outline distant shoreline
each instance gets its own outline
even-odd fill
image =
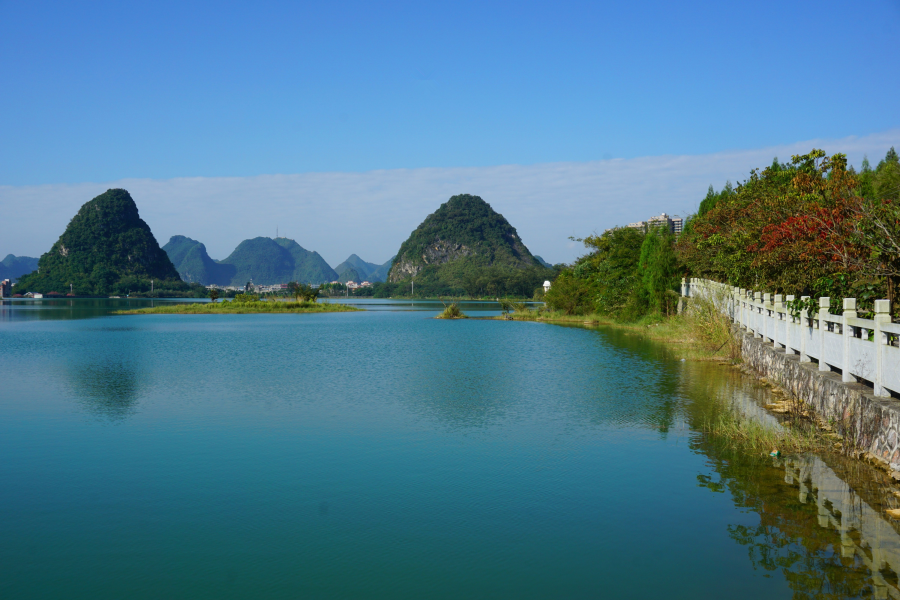
[[[245,314],[276,313],[285,314],[348,312],[355,312],[363,310],[355,307],[342,304],[330,303],[300,302],[268,302],[264,301],[246,302],[231,302],[225,301],[214,303],[195,303],[177,304],[116,311],[112,314],[119,315],[165,314],[199,315],[206,314]]]

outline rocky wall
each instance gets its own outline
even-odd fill
[[[792,397],[803,403],[858,449],[868,452],[872,458],[894,471],[900,471],[900,403],[893,399],[873,396],[871,388],[859,383],[842,383],[840,373],[830,372],[819,372],[817,363],[801,363],[799,355],[792,355],[741,330],[738,334],[742,339],[742,354],[744,362],[752,371],[779,386]]]

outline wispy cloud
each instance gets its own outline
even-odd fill
[[[111,182],[29,186],[0,186],[4,232],[0,240],[0,257],[7,253],[36,256],[47,251],[82,204],[110,187],[128,188],[161,245],[172,235],[181,234],[203,241],[214,258],[224,258],[241,240],[261,235],[274,236],[276,231],[321,254],[333,266],[354,252],[370,262],[383,262],[392,256],[409,233],[430,213],[455,193],[479,194],[516,227],[528,248],[552,262],[570,261],[583,250],[567,239],[666,212],[681,215],[693,212],[711,183],[717,188],[746,178],[751,168],[764,167],[777,155],[782,161],[815,148],[847,154],[852,164],[859,165],[865,153],[875,164],[892,145],[900,145],[900,129],[871,135],[833,140],[809,140],[787,145],[702,155],[663,156],[570,163],[461,168],[396,169],[358,173],[313,173],[232,178],[125,179]]]

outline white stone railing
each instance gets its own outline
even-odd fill
[[[841,371],[843,382],[856,382],[862,380],[872,385],[875,395],[886,397],[893,393],[900,394],[900,324],[891,322],[889,300],[875,300],[874,320],[857,318],[856,298],[844,298],[842,315],[830,314],[830,298],[819,298],[819,313],[808,314],[804,309],[796,318],[785,306],[785,302],[794,301],[794,296],[750,291],[703,279],[691,278],[682,280],[682,295],[686,297],[704,297],[713,302],[744,330],[786,352],[798,355],[801,362],[818,361],[819,371]]]

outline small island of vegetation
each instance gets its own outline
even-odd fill
[[[240,314],[263,313],[308,313],[353,312],[362,310],[348,305],[332,303],[318,303],[310,292],[308,286],[297,286],[294,290],[298,293],[295,301],[280,299],[260,299],[258,295],[248,294],[238,294],[232,301],[224,300],[216,303],[217,294],[211,293],[212,302],[206,303],[201,302],[172,304],[137,309],[117,311],[117,315],[152,314]]]
[[[458,303],[455,302],[447,306],[445,303],[445,309],[435,318],[440,319],[465,319],[469,317],[460,310]]]

